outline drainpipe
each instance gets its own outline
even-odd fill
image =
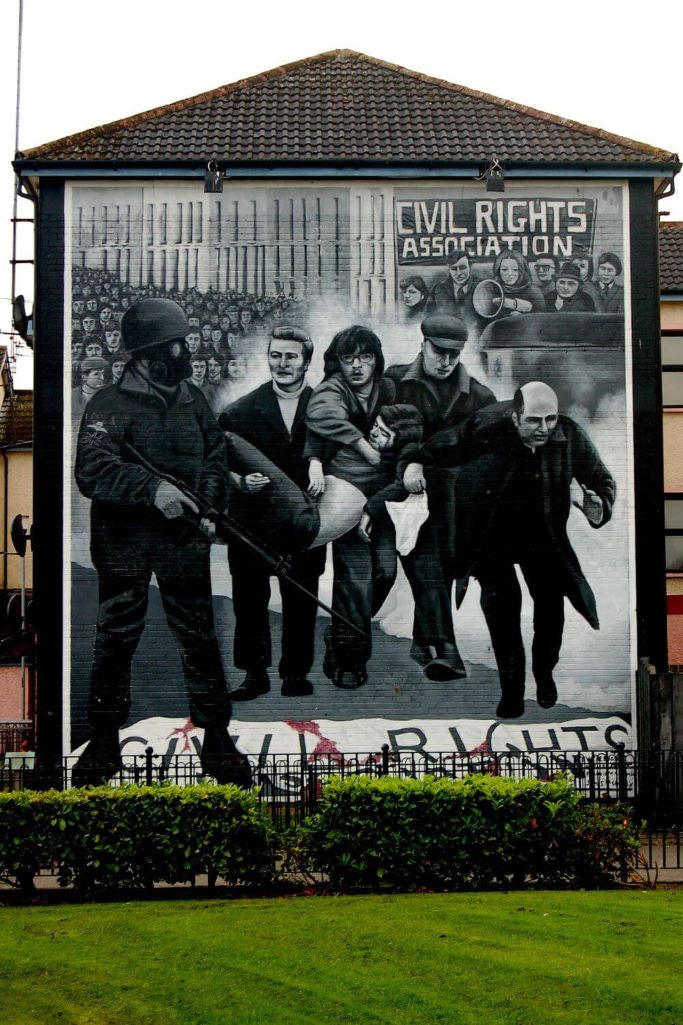
[[[0,449],[4,464],[4,481],[3,504],[4,525],[3,546],[3,589],[6,595],[8,584],[8,504],[9,480],[9,464],[6,447],[2,446]]]

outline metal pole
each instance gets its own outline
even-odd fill
[[[26,627],[26,561],[25,556],[20,559],[21,565],[21,632],[23,637]],[[21,660],[21,714],[22,720],[26,720],[26,683],[25,679],[26,667],[26,660],[23,654]]]
[[[22,42],[23,26],[23,0],[19,0],[18,34],[17,53],[17,73],[14,152],[18,153],[19,145],[20,106]],[[15,185],[13,202],[12,235],[13,242],[12,247],[11,280],[11,297],[13,302],[16,296],[16,270],[17,242],[17,224],[19,181],[19,177],[15,174]]]

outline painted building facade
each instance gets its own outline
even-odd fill
[[[264,622],[258,570],[239,560],[234,536],[210,549],[210,576],[218,651],[231,690],[246,686],[248,700],[233,702],[230,732],[243,752],[372,753],[387,742],[395,751],[572,750],[637,745],[635,674],[642,659],[666,667],[661,515],[661,452],[656,198],[678,168],[677,156],[406,71],[348,51],[338,51],[21,155],[15,166],[39,197],[36,381],[36,511],[50,563],[36,549],[36,589],[52,614],[39,628],[39,743],[46,759],[81,752],[92,731],[93,680],[107,615],[104,578],[136,569],[136,526],[155,503],[154,467],[142,464],[118,400],[137,372],[130,313],[141,303],[172,301],[184,312],[192,358],[184,389],[227,430],[231,515],[299,567],[310,543],[319,555],[306,580],[332,612],[311,617],[274,583]],[[150,582],[120,735],[123,752],[201,750],[203,730],[189,715],[187,654],[199,635],[182,639],[169,606],[188,597],[159,582],[160,570]],[[270,416],[284,446],[292,444],[299,417],[317,448],[326,491],[313,505],[290,474],[276,504],[274,467],[266,462]],[[273,343],[306,361],[307,403],[288,422],[274,366]],[[392,420],[397,406],[419,410],[419,436],[376,460],[377,413]],[[102,489],[113,464],[121,481],[146,472],[145,494]],[[197,458],[169,426],[167,470]],[[495,156],[504,165],[504,192],[487,192],[482,173]],[[228,173],[220,193],[204,192],[205,165],[216,159]],[[351,88],[375,114],[371,129],[342,99]],[[96,549],[102,503],[112,512],[110,548]],[[291,517],[303,506],[316,523],[303,545]],[[421,132],[403,115],[408,108],[426,111]],[[209,141],[196,129],[208,109],[214,126]],[[244,480],[265,469],[261,498]],[[282,629],[300,656],[281,657]],[[245,454],[233,437],[246,437],[258,452]],[[176,537],[179,560],[191,542]]]

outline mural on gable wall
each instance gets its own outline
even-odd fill
[[[79,753],[95,731],[129,753],[197,751],[230,718],[230,733],[242,752],[344,753],[392,750],[582,750],[631,742],[633,580],[626,296],[628,289],[624,188],[561,183],[510,186],[495,195],[474,184],[227,185],[222,195],[206,195],[192,183],[67,188],[68,252],[65,391],[72,427],[65,435],[71,526],[65,541],[72,626],[65,646],[66,748]],[[286,555],[285,578],[278,581],[272,565]]]

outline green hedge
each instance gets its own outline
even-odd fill
[[[322,872],[335,888],[349,889],[387,887],[411,891],[419,887],[451,889],[521,886],[530,880],[552,885],[597,886],[619,881],[634,861],[639,842],[623,808],[584,805],[570,782],[563,778],[550,782],[476,775],[460,780],[436,779],[422,780],[360,777],[333,780],[325,788],[320,810],[303,824],[298,841],[300,862],[310,872]]]
[[[183,787],[165,785],[91,788],[41,792],[26,791],[0,794],[0,878],[29,891],[40,869],[56,870],[61,886],[71,885],[82,892],[109,891],[124,888],[151,888],[155,882],[192,882],[197,875],[208,874],[210,880],[220,877],[229,883],[265,884],[273,878],[275,856],[273,832],[255,795],[233,786],[201,786]]]
[[[623,808],[584,805],[569,781],[516,780],[477,775],[462,780],[370,778],[333,779],[325,787],[319,810],[279,844],[288,847],[283,868],[323,874],[336,889],[452,889],[522,886],[529,881],[552,885],[595,886],[619,881],[633,863],[639,842]],[[276,837],[257,795],[231,786],[158,786],[95,787],[84,790],[0,793],[0,877],[29,892],[39,871],[55,870],[60,883],[84,893],[149,888],[157,882],[191,882],[200,874],[232,884],[266,885],[275,879]]]

